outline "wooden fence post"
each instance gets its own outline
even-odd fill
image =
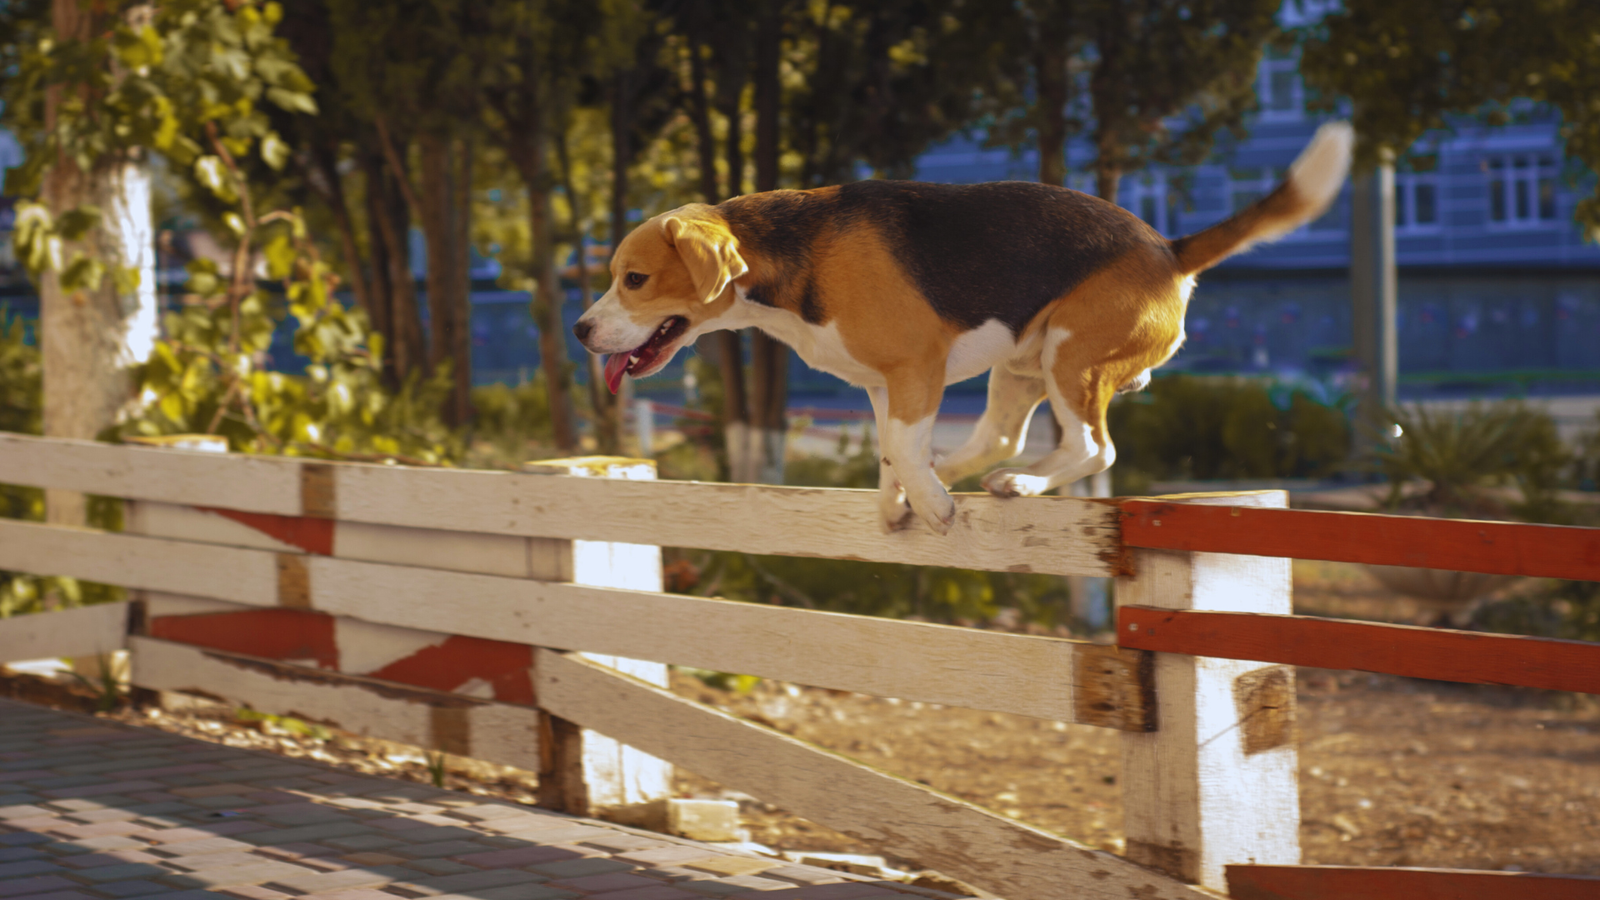
[[[593,731],[586,730],[566,720],[545,714],[541,737],[540,804],[583,816],[605,809],[640,806],[670,797],[672,770],[669,763]],[[532,539],[537,543],[549,545],[562,559],[555,561],[563,571],[548,572],[549,580],[567,580],[583,585],[659,592],[664,588],[660,546],[577,540],[565,541]],[[528,463],[524,470],[531,473],[647,480],[657,477],[654,461],[614,457],[587,457]],[[583,654],[586,658],[662,688],[670,686],[667,665],[598,654]]]
[[[1126,858],[1213,890],[1226,892],[1226,863],[1296,864],[1300,863],[1294,668],[1260,663],[1162,653],[1156,655],[1155,677],[1158,731],[1122,734],[1122,775]],[[1166,608],[1280,614],[1292,613],[1290,559],[1138,549],[1132,551],[1133,576],[1117,579],[1117,604]],[[1165,501],[1231,506],[1285,507],[1288,499],[1283,491],[1161,498]]]

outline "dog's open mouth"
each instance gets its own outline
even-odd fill
[[[687,330],[689,323],[685,317],[673,316],[665,320],[646,342],[629,352],[612,354],[607,358],[604,370],[605,378],[609,390],[615,395],[625,374],[636,374],[649,372],[653,366],[671,346],[675,340]]]

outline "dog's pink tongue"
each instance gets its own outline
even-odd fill
[[[630,360],[630,354],[626,352],[612,353],[607,358],[604,370],[606,383],[611,393],[616,394],[618,390]]]

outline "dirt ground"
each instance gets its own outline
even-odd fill
[[[1600,874],[1600,698],[1542,691],[1447,684],[1356,673],[1300,670],[1299,751],[1302,800],[1301,842],[1306,863],[1427,866]],[[673,684],[678,693],[746,716],[831,750],[1085,843],[1117,852],[1122,850],[1119,734],[1107,730],[766,682],[745,693],[715,689],[680,673]],[[205,739],[317,759],[358,770],[427,782],[434,778],[423,752],[387,742],[291,733],[272,721],[239,723],[225,709],[184,713],[123,709],[112,716]],[[1300,611],[1353,617],[1429,621],[1435,611],[1398,602],[1357,569],[1327,564],[1296,564],[1296,599]],[[684,772],[676,785],[681,795],[736,799],[752,840],[775,850],[869,853],[851,839]],[[533,774],[449,758],[441,775],[445,786],[532,803],[536,792]],[[83,689],[44,685],[29,676],[0,677],[0,694],[82,709],[91,703]],[[889,860],[915,870],[915,860]]]

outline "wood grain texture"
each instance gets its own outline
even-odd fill
[[[0,519],[0,568],[40,575],[62,575],[105,583],[263,606],[276,605],[278,597],[278,569],[275,554],[270,552],[194,544],[188,542]]]
[[[527,769],[538,770],[538,710],[501,703],[216,650],[212,650],[146,637],[132,637],[129,641],[133,684],[143,688],[192,694],[247,705],[260,711],[290,716],[359,734],[387,739]]]
[[[319,558],[310,560],[314,607],[330,613],[433,631],[443,631],[760,676],[842,690],[1072,722],[1081,720],[1074,701],[1074,653],[1094,645],[1072,641],[650,592],[616,590]]]
[[[57,611],[23,615],[0,619],[0,663],[60,657],[92,657],[124,648],[129,616],[129,603],[117,602]]]
[[[283,515],[301,515],[300,461],[289,458],[224,454],[163,447],[150,447],[0,433],[0,483],[69,489],[108,496],[147,499]]]
[[[1294,864],[1300,861],[1296,746],[1290,743],[1247,754],[1247,730],[1238,695],[1250,693],[1251,675],[1264,667],[1259,663],[1160,652],[1155,663],[1158,730],[1150,734],[1122,733],[1122,778],[1127,857],[1214,890],[1225,889],[1224,865],[1232,863]],[[1117,602],[1174,609],[1208,609],[1279,613],[1291,612],[1289,559],[1161,550],[1135,550],[1135,577],[1117,580]],[[1278,492],[1190,497],[1184,503],[1283,505],[1287,495]],[[1294,696],[1291,676],[1277,696]]]
[[[1172,653],[1186,653],[1321,668],[1365,671],[1453,682],[1510,685],[1600,694],[1600,643],[1285,615],[1161,610],[1143,607],[1124,607],[1118,610],[1118,641],[1121,646]]]
[[[552,713],[654,753],[732,789],[744,791],[799,815],[844,833],[883,852],[907,857],[1013,900],[1057,900],[1061,897],[1172,900],[1213,896],[1127,861],[1011,820],[753,724],[575,658],[544,649],[538,661],[540,703]]]
[[[1075,702],[1073,658],[1080,642],[666,594],[473,574],[63,528],[30,523],[0,521],[0,568],[68,575],[132,587],[257,606],[291,605],[372,623],[743,673],[837,689],[1071,722],[1082,721]],[[1124,728],[1119,718],[1099,709],[1086,723]],[[1148,687],[1130,683],[1128,697],[1142,697]],[[295,563],[285,572],[278,564],[287,557]]]
[[[1284,509],[1227,509],[1153,500],[1121,500],[1123,538],[1129,547],[1232,553],[1583,580],[1600,581],[1600,528],[1591,528]]]
[[[1114,505],[1075,498],[1049,497],[1002,500],[986,495],[956,495],[956,521],[949,536],[939,537],[921,527],[885,536],[879,526],[875,491],[608,479],[549,475],[340,465],[337,470],[340,519],[398,525],[795,556],[823,557],[1055,574],[1110,575],[1122,566]]]
[[[1600,895],[1600,878],[1513,872],[1373,867],[1232,865],[1227,867],[1228,891],[1233,900],[1373,900],[1377,898],[1404,898],[1408,900],[1593,900]]]

